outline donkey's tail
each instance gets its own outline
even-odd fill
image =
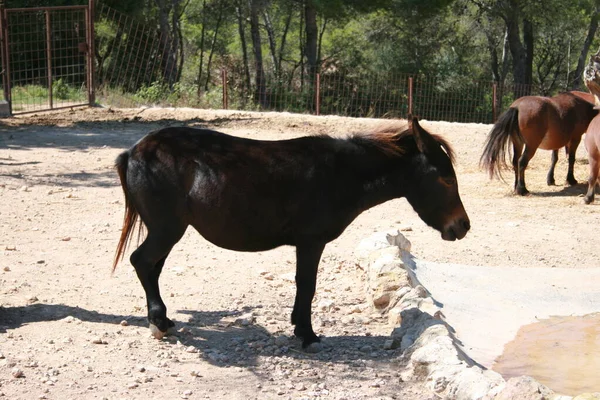
[[[488,135],[480,161],[480,166],[486,170],[489,174],[490,178],[497,177],[502,179],[501,172],[502,169],[508,169],[509,167],[506,161],[506,155],[510,152],[508,144],[510,138],[515,142],[525,142],[520,131],[518,121],[518,108],[511,107],[503,114],[499,118]]]
[[[117,247],[113,265],[113,273],[119,261],[123,259],[125,251],[131,239],[131,234],[135,227],[139,221],[139,215],[132,202],[127,187],[127,172],[129,156],[129,151],[125,151],[117,157],[115,165],[119,176],[125,199],[125,209],[124,220],[121,235]]]

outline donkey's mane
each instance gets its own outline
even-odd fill
[[[356,143],[368,144],[377,148],[387,155],[394,156],[405,154],[406,148],[402,144],[406,138],[413,136],[412,132],[406,125],[396,124],[388,124],[377,127],[370,132],[355,134],[350,137],[350,140]],[[453,148],[445,139],[438,135],[430,133],[433,138],[443,149],[453,164],[455,159],[455,154]]]

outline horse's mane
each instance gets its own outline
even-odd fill
[[[413,135],[411,130],[404,124],[393,123],[381,125],[370,132],[351,135],[350,140],[356,143],[366,144],[377,148],[389,156],[398,156],[406,153],[406,148],[401,145],[404,139]],[[443,149],[453,164],[455,159],[455,153],[452,147],[445,139],[438,135],[430,133],[434,139]]]

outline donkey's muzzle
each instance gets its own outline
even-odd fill
[[[471,226],[468,217],[461,217],[454,220],[443,229],[442,234],[442,239],[450,241],[459,240],[465,237]]]

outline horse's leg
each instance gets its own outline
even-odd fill
[[[591,156],[591,152],[589,157],[590,161],[589,165],[590,171],[590,175],[588,179],[588,189],[586,195],[584,199],[585,204],[589,204],[594,201],[595,193],[595,189],[599,174],[600,170],[600,158],[599,160],[596,153],[595,156]]]
[[[518,164],[518,181],[515,190],[517,194],[522,195],[526,195],[530,192],[526,189],[525,178],[525,171],[530,160],[534,155],[537,149],[531,147],[526,145],[524,149],[523,153],[519,159]]]
[[[296,326],[293,333],[298,337],[303,339],[302,347],[306,349],[310,344],[320,342],[320,340],[313,331],[311,319],[311,305],[315,292],[318,266],[325,244],[323,243],[305,243],[296,245],[296,256],[297,260],[296,271],[296,296],[291,318],[292,324]],[[315,346],[314,351],[320,350]]]
[[[552,151],[551,164],[550,168],[547,175],[547,186],[551,186],[555,185],[555,179],[554,177],[555,167],[557,163],[558,159],[558,149]]]
[[[522,154],[523,148],[523,144],[514,140],[513,141],[513,156],[512,163],[515,177],[514,182],[514,191],[517,192],[517,185],[519,181],[519,160]]]
[[[159,285],[158,280],[167,257],[173,246],[177,243],[184,233],[185,229],[179,230],[165,230],[149,230],[148,235],[140,247],[132,253],[130,260],[133,266],[146,294],[147,302],[148,319],[152,333],[157,339],[161,339],[170,327],[175,325],[166,315],[167,309],[160,295]]]
[[[568,164],[567,183],[572,186],[577,185],[578,183],[574,176],[574,166],[576,158],[576,152],[581,139],[580,137],[576,139],[572,139],[570,143],[564,148],[568,156]]]

